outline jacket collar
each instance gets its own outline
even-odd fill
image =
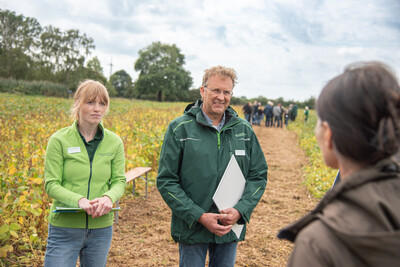
[[[200,99],[195,102],[188,105],[187,106],[184,111],[184,114],[187,115],[195,117],[197,122],[201,124],[208,125],[207,121],[206,120],[202,114],[201,105],[203,103]],[[229,125],[237,121],[238,120],[238,116],[234,109],[230,106],[228,106],[228,107],[225,111],[225,117],[226,115],[225,121],[225,125]]]
[[[78,120],[75,120],[71,126],[72,126],[72,129],[78,133],[79,133],[78,126]],[[101,130],[104,136],[104,129],[103,122],[100,122],[99,125]]]

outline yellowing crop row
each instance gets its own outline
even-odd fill
[[[305,150],[308,160],[308,165],[302,168],[305,178],[304,183],[312,195],[320,199],[332,186],[332,184],[336,176],[337,171],[330,168],[325,165],[322,155],[315,136],[315,128],[317,117],[314,110],[311,110],[307,123],[303,123],[302,114],[299,119],[289,125],[289,130],[296,132],[301,148]],[[300,115],[304,110],[299,110]]]

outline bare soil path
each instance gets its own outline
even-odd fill
[[[317,200],[310,196],[305,188],[301,183],[303,179],[301,169],[307,162],[304,152],[299,148],[295,133],[284,129],[255,126],[254,128],[266,158],[269,167],[267,188],[260,202],[253,212],[247,232],[245,241],[239,243],[237,255],[236,266],[285,266],[293,246],[288,242],[279,240],[275,237],[279,229],[301,217],[315,206]],[[114,225],[114,234],[107,266],[178,266],[178,244],[174,243],[170,235],[170,210],[161,197],[156,188],[152,185],[147,199],[141,198],[125,197],[121,202],[122,211],[119,216],[119,222]]]

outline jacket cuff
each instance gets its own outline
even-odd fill
[[[241,218],[239,219],[237,223],[240,224],[244,224],[249,222],[250,218],[250,216],[247,216],[246,212],[246,208],[245,206],[240,204],[239,202],[238,204],[233,207],[234,208],[241,214]]]
[[[102,196],[102,197],[105,196],[109,197],[113,205],[115,202],[117,201],[114,201],[114,200],[111,195],[110,195],[106,193],[105,192]]]
[[[76,203],[76,207],[79,207],[79,200],[83,198],[84,198],[86,197],[76,194],[78,195],[74,196],[72,200],[74,204],[71,205],[75,205]]]
[[[205,212],[202,208],[196,205],[196,206],[193,207],[192,212],[192,218],[193,218],[189,223],[189,228],[192,229],[195,227],[199,219]]]

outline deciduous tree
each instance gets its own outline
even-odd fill
[[[15,12],[0,9],[0,77],[23,79],[30,79],[32,72],[30,71],[33,66],[33,55],[37,48],[37,41],[42,29],[36,18],[25,17],[21,15],[16,15]]]
[[[132,80],[130,76],[127,72],[123,70],[119,70],[111,75],[110,80],[111,83],[116,90],[117,91],[117,95],[121,97],[126,97],[131,98],[134,96],[133,93],[133,87]]]
[[[161,101],[177,101],[186,99],[189,89],[192,84],[192,78],[189,71],[185,70],[183,66],[185,63],[185,58],[178,47],[175,44],[171,45],[158,42],[154,42],[144,49],[139,51],[139,57],[134,66],[135,70],[139,72],[139,76],[134,86],[136,97]]]

